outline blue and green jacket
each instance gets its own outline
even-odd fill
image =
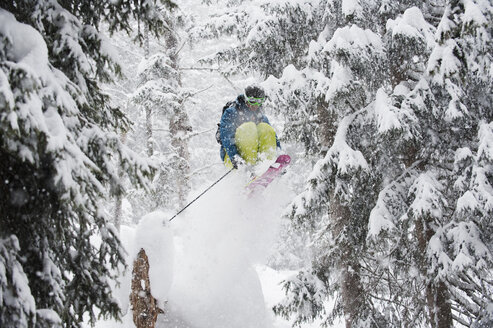
[[[235,139],[236,129],[244,123],[249,122],[253,122],[257,124],[264,122],[270,125],[269,121],[265,115],[260,110],[253,111],[248,108],[246,104],[244,95],[239,95],[230,107],[224,110],[220,123],[220,137],[222,145],[220,151],[221,160],[224,160],[225,154],[228,154],[229,158],[233,159],[235,155],[238,155],[238,150],[235,143]],[[280,143],[276,136],[277,147],[280,148]]]

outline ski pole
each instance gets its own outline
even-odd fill
[[[214,186],[218,183],[230,173],[235,169],[233,168],[226,173],[210,186],[199,195],[193,200],[189,203],[182,209],[173,216],[169,221],[169,222],[171,221],[186,209],[197,200]]]

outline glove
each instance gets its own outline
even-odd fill
[[[231,162],[233,166],[234,169],[238,169],[239,164],[241,164],[241,160],[238,156],[234,156],[231,160]]]
[[[231,164],[233,164],[233,169],[237,170],[238,168],[238,162],[236,158],[236,156],[231,159]]]

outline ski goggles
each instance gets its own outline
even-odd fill
[[[260,106],[264,103],[266,98],[264,97],[259,98],[253,97],[246,97],[246,100],[248,104],[255,106]]]

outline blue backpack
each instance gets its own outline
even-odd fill
[[[221,118],[227,108],[234,106],[236,106],[236,102],[234,101],[229,101],[223,106],[222,111]],[[220,123],[217,123],[218,129],[217,127],[216,136],[216,140],[222,147],[222,144],[220,136]]]

